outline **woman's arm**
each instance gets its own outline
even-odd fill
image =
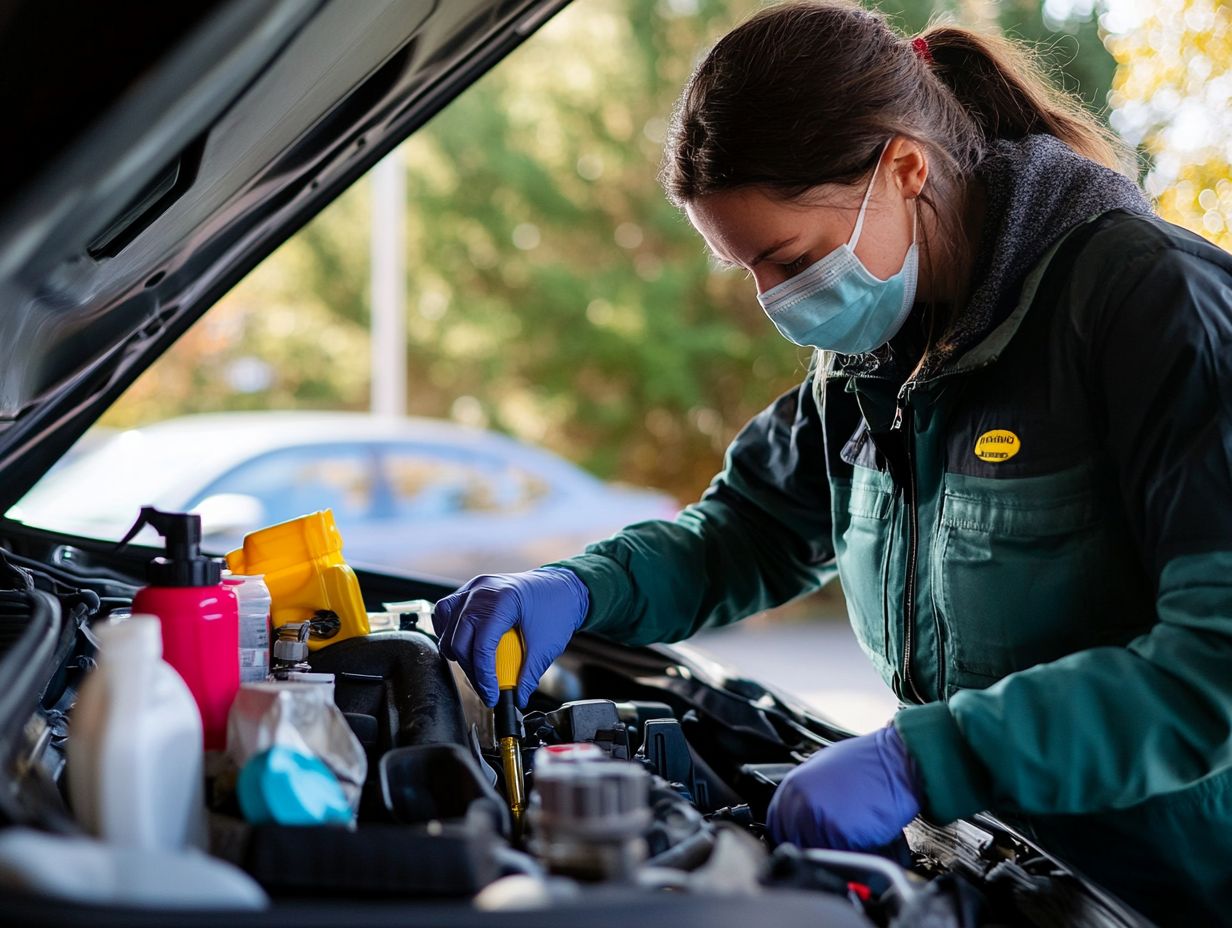
[[[1081,813],[1128,807],[1162,793],[1180,790],[1232,764],[1232,272],[1232,261],[1211,247],[1154,233],[1153,247],[1100,280],[1108,292],[1089,325],[1079,324],[1089,366],[1092,400],[1143,564],[1156,580],[1158,624],[1123,647],[1098,647],[1010,675],[987,689],[962,691],[943,702],[901,709],[894,721],[920,772],[927,811],[942,822],[1000,805],[1032,813]]]
[[[835,575],[829,500],[821,425],[813,394],[813,371],[798,388],[785,393],[744,427],[727,451],[725,465],[699,502],[686,507],[673,521],[649,521],[630,526],[610,538],[589,546],[583,554],[553,565],[573,570],[589,588],[590,608],[582,629],[632,644],[680,640],[707,626],[724,625],[816,589]]]

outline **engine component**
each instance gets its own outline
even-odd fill
[[[533,832],[532,849],[545,861],[552,872],[587,881],[628,880],[648,853],[644,835],[651,823],[649,803],[650,775],[637,764],[595,758],[590,750],[582,747],[572,754],[541,747],[535,758],[535,785],[528,817]]]
[[[627,724],[621,720],[619,706],[611,700],[590,699],[565,703],[557,710],[546,713],[529,713],[526,720],[527,731],[544,744],[556,744],[582,742],[594,742],[614,759],[628,760],[631,756]]]
[[[395,821],[405,824],[422,824],[463,818],[477,810],[489,817],[495,830],[508,832],[508,817],[501,799],[485,778],[466,748],[448,743],[397,748],[385,753],[380,762],[380,782],[385,807]]]
[[[735,827],[727,826],[716,830],[713,846],[705,862],[686,876],[683,888],[693,893],[728,896],[739,894],[756,895],[764,892],[762,881],[769,868],[769,855],[764,845],[747,833]]]
[[[681,794],[679,786],[668,783],[660,777],[652,776],[650,795],[652,823],[645,836],[651,858],[647,864],[659,867],[667,866],[690,871],[706,861],[715,841],[715,829],[695,806]]]
[[[645,722],[643,745],[645,759],[655,773],[670,783],[682,784],[700,804],[705,805],[702,797],[696,797],[697,787],[694,775],[694,766],[683,731],[676,719],[658,719]]]
[[[310,654],[313,671],[334,676],[334,699],[368,754],[370,775],[365,785],[359,813],[360,821],[385,819],[387,815],[376,774],[382,755],[393,748],[424,744],[467,744],[469,739],[455,682],[433,639],[424,633],[391,631],[372,636],[342,640]]]
[[[313,643],[325,642],[337,636],[342,627],[338,615],[328,610],[319,610],[309,620],[287,623],[276,629],[272,652],[272,675],[284,679],[288,673],[309,670],[308,657]]]
[[[296,670],[308,670],[308,664],[306,663],[309,652],[308,640],[311,633],[311,626],[309,622],[288,623],[278,628],[272,649],[273,668],[275,673]]]
[[[651,719],[645,723],[643,741],[638,753],[653,772],[678,788],[688,800],[702,810],[713,810],[717,804],[737,797],[727,789],[708,766],[693,754],[680,722],[674,719]],[[711,784],[716,784],[717,788],[712,790]]]
[[[615,703],[619,717],[626,726],[629,733],[630,748],[634,753],[640,748],[642,735],[646,721],[654,719],[672,719],[676,717],[672,707],[662,702],[639,700]]]
[[[585,742],[546,746],[535,752],[535,769],[537,773],[561,763],[577,763],[588,760],[601,760],[607,757],[600,747],[594,743]]]

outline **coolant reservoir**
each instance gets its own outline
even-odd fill
[[[234,574],[263,574],[271,596],[271,619],[275,629],[289,623],[307,621],[323,610],[335,613],[341,622],[338,632],[326,638],[312,637],[308,643],[311,650],[348,638],[367,635],[370,629],[357,577],[342,555],[343,542],[331,511],[326,509],[247,534],[242,547],[226,555],[227,566]]]

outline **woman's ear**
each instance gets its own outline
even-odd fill
[[[922,145],[914,140],[900,135],[894,137],[888,145],[886,156],[890,176],[904,199],[912,199],[920,195],[928,175],[928,165],[927,156]]]

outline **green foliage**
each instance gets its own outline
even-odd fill
[[[547,443],[603,475],[662,485],[693,496],[716,467],[717,452],[730,432],[801,371],[801,354],[764,323],[750,286],[732,275],[713,275],[699,238],[663,197],[655,181],[667,113],[691,66],[702,34],[718,34],[734,20],[724,4],[705,4],[691,20],[673,16],[660,3],[641,2],[588,4],[566,13],[487,79],[480,82],[406,146],[416,256],[410,282],[411,306],[429,305],[431,319],[412,311],[412,404],[417,412],[434,413],[459,393],[477,398],[487,424]],[[773,384],[748,374],[759,361]]]
[[[1103,44],[1096,10],[1092,8],[1083,12],[1076,7],[1069,18],[1057,23],[1045,16],[1043,5],[1039,0],[927,0],[888,0],[875,5],[884,12],[904,31],[911,34],[921,32],[933,21],[951,21],[982,29],[999,31],[1032,47],[1046,70],[1063,89],[1079,96],[1092,111],[1106,118],[1116,62]]]

